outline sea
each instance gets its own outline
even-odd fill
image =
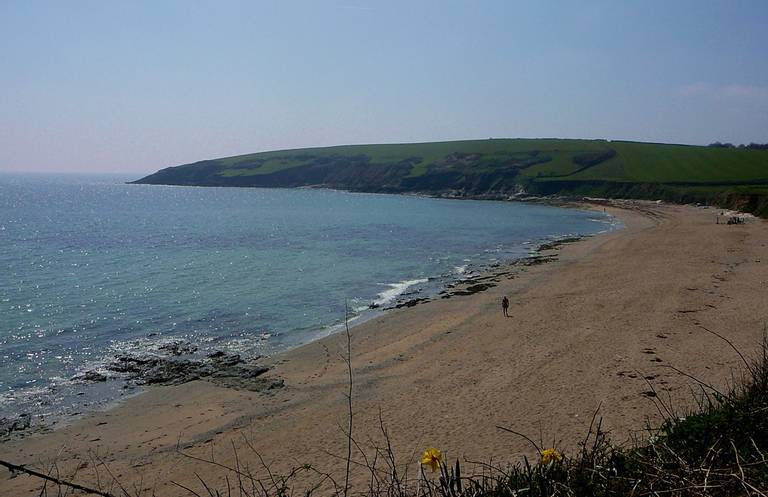
[[[354,325],[405,299],[433,296],[450,284],[493,265],[530,255],[541,243],[567,237],[592,235],[617,228],[617,220],[603,213],[516,202],[436,199],[418,196],[353,193],[321,189],[208,188],[126,184],[137,178],[123,175],[44,175],[0,173],[0,418],[29,413],[46,417],[71,416],[103,408],[136,391],[105,367],[117,354],[162,355],[165,343],[178,342],[195,345],[199,356],[218,350],[249,356],[275,354],[333,333],[343,326],[346,312]],[[108,374],[107,382],[86,382],[81,378],[87,370]]]

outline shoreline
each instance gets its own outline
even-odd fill
[[[754,303],[765,289],[766,267],[756,254],[765,250],[767,224],[759,219],[739,227],[715,226],[714,210],[633,201],[618,213],[626,228],[556,248],[557,260],[498,277],[499,285],[477,293],[391,311],[355,326],[352,337],[356,416],[360,441],[378,440],[378,408],[390,429],[393,443],[403,458],[427,444],[446,449],[451,458],[464,456],[483,461],[489,453],[513,459],[531,451],[523,442],[500,435],[493,425],[505,425],[532,436],[542,430],[545,439],[561,437],[558,446],[568,449],[584,435],[587,418],[599,404],[618,442],[640,429],[645,418],[653,419],[655,408],[642,391],[645,382],[634,371],[645,370],[666,394],[685,395],[687,382],[673,376],[662,365],[674,364],[716,385],[727,381],[729,369],[738,365],[727,347],[701,332],[691,319],[723,331],[724,318],[733,320],[733,341],[748,353],[760,332]],[[82,455],[93,449],[106,454],[111,468],[131,482],[140,474],[172,475],[179,481],[193,482],[195,470],[220,481],[215,471],[178,456],[176,446],[200,455],[216,452],[217,460],[230,461],[231,443],[248,436],[278,468],[320,460],[329,471],[337,471],[339,462],[323,453],[340,454],[345,440],[338,426],[344,418],[344,368],[339,356],[344,334],[334,334],[273,357],[268,375],[286,379],[286,388],[266,395],[221,388],[201,382],[154,388],[109,411],[91,414],[56,432],[3,443],[0,458],[24,464],[50,461],[57,446],[62,469],[82,463]],[[512,295],[511,320],[500,319],[496,301],[504,294]],[[33,483],[23,477],[0,481],[0,487],[19,492]],[[707,305],[716,306],[721,313],[702,319],[711,312]]]
[[[479,285],[475,283],[494,279],[501,268],[512,265],[528,265],[530,260],[538,261],[541,250],[552,243],[560,244],[562,240],[573,241],[621,229],[621,223],[611,216],[606,216],[605,230],[597,231],[602,220],[595,219],[595,232],[583,235],[563,234],[528,240],[516,246],[526,255],[506,255],[495,261],[480,261],[468,262],[469,270],[466,274],[445,272],[424,276],[425,288],[412,289],[418,285],[407,286],[384,302],[378,303],[381,293],[371,299],[371,303],[351,310],[349,324],[351,329],[396,309],[407,308],[433,301],[488,290],[494,283]],[[85,391],[86,401],[66,407],[60,412],[47,414],[45,423],[33,415],[31,427],[23,431],[10,433],[10,437],[3,437],[0,430],[0,442],[4,438],[23,438],[35,433],[45,433],[73,423],[92,413],[108,411],[120,406],[124,402],[156,386],[137,384],[119,374],[115,375],[108,365],[114,365],[118,355],[97,360],[96,366],[83,368],[65,386],[75,391]],[[279,356],[313,341],[321,340],[343,330],[346,323],[342,320],[316,329],[308,342],[277,344],[272,351],[262,352],[265,357]],[[163,355],[162,346],[142,352],[137,350],[130,355],[136,358],[153,357],[196,361],[205,360],[204,356],[192,354],[179,354]],[[577,203],[560,204],[549,202],[531,202],[531,205],[543,205],[562,208],[575,208],[584,211],[598,211]],[[175,342],[196,350],[199,344],[185,339],[169,336],[164,338],[169,344]],[[89,395],[89,389],[96,385],[103,391],[111,392],[110,397]],[[415,194],[421,197],[455,201],[459,198],[425,194]],[[478,200],[508,202],[513,200],[498,198],[479,198],[467,197],[462,200]],[[89,373],[101,378],[107,377],[108,384],[102,383],[103,379],[87,380]],[[18,411],[18,416],[8,417],[11,421],[32,411]],[[336,190],[343,193],[370,195],[369,193]],[[384,285],[394,287],[406,281]],[[218,349],[228,353],[235,353],[225,348]],[[252,359],[247,353],[244,357],[246,361]],[[163,336],[154,332],[149,335]],[[385,193],[380,195],[400,195]]]
[[[612,233],[625,228],[617,215],[609,214],[607,218],[612,220],[606,230],[584,235],[565,235],[524,242],[531,245],[526,254],[490,263],[469,264],[473,268],[466,274],[429,276],[427,280],[441,280],[440,289],[433,288],[433,293],[427,294],[419,290],[409,293],[407,288],[387,303],[372,307],[373,303],[350,317],[348,322],[350,331],[372,320],[384,318],[391,312],[433,302],[437,300],[470,295],[482,292],[494,287],[499,278],[508,275],[513,270],[551,262],[556,259],[552,254],[542,255],[543,252],[555,250],[564,245]],[[22,441],[26,438],[48,434],[73,425],[82,420],[101,413],[108,413],[121,407],[135,398],[167,385],[159,384],[149,385],[133,384],[127,378],[113,377],[111,381],[122,382],[120,395],[113,398],[89,400],[91,408],[72,412],[63,412],[52,415],[45,423],[35,419],[34,415],[24,413],[8,419],[9,427],[14,422],[31,416],[29,426],[23,430],[11,431],[3,437],[0,432],[0,442]],[[446,200],[466,200],[528,203],[560,208],[568,208],[599,212],[597,203],[539,197],[526,199],[479,196],[450,197],[416,192],[408,195]],[[272,365],[281,362],[281,357],[316,342],[328,339],[343,332],[345,325],[343,321],[325,326],[317,331],[316,337],[307,342],[290,345],[264,357],[264,363]],[[372,193],[330,189],[338,192],[368,195]],[[197,348],[196,344],[180,340],[181,344]],[[173,356],[157,356],[164,360],[173,360]],[[97,371],[87,369],[81,376]],[[196,359],[190,356],[182,356],[183,360]],[[377,193],[381,195],[404,195],[389,193]],[[246,363],[254,358],[245,357]],[[98,383],[98,380],[85,383]]]

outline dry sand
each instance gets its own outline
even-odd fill
[[[535,266],[501,268],[498,285],[485,292],[433,302],[391,312],[353,328],[351,341],[354,378],[354,437],[370,456],[372,444],[382,442],[378,416],[382,417],[399,460],[403,463],[428,446],[440,447],[452,458],[514,462],[533,451],[527,441],[495,428],[502,425],[565,450],[573,450],[586,433],[596,408],[618,444],[642,435],[646,422],[659,423],[658,406],[647,394],[650,382],[661,398],[682,410],[692,405],[691,380],[668,367],[672,365],[708,383],[724,386],[741,362],[729,345],[701,327],[726,335],[744,352],[755,353],[768,316],[768,223],[757,219],[738,226],[715,225],[716,210],[633,202],[612,210],[623,220],[627,229],[560,247],[553,262]],[[343,359],[346,337],[340,333],[274,358],[273,374],[285,379],[286,387],[268,394],[237,391],[202,382],[155,388],[107,412],[95,413],[57,431],[6,442],[0,448],[0,458],[48,470],[54,460],[62,476],[79,469],[75,479],[95,486],[97,468],[102,487],[112,480],[106,468],[131,492],[144,489],[162,495],[191,495],[168,481],[173,480],[204,493],[195,472],[214,485],[224,485],[225,470],[181,455],[179,451],[233,465],[233,446],[238,449],[240,463],[260,472],[256,453],[244,445],[245,437],[278,473],[307,462],[341,480],[344,472],[347,372]],[[0,495],[29,495],[40,490],[39,482],[0,469]],[[504,294],[511,298],[511,318],[503,318],[499,302]],[[353,465],[353,480],[363,483],[367,473]]]

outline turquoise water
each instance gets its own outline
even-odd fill
[[[610,218],[591,212],[517,203],[452,200],[303,189],[237,189],[123,185],[127,177],[0,175],[0,392],[0,417],[22,412],[51,413],[82,412],[122,395],[119,377],[103,384],[87,384],[71,379],[86,370],[103,370],[104,363],[119,352],[152,353],[169,340],[182,339],[200,346],[200,354],[219,349],[248,354],[272,353],[326,335],[343,319],[345,300],[358,314],[371,303],[391,304],[404,292],[434,293],[449,281],[484,265],[526,255],[540,241],[576,234],[590,234],[610,229]]]

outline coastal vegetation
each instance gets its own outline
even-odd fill
[[[550,139],[488,139],[477,140],[406,144],[356,145],[265,152],[203,161],[164,169],[135,182],[145,184],[257,187],[324,187],[366,192],[417,193],[454,197],[507,198],[513,196],[580,196],[664,200],[683,203],[706,203],[768,216],[768,150],[756,144],[742,147],[728,146],[698,146],[622,141]]]

